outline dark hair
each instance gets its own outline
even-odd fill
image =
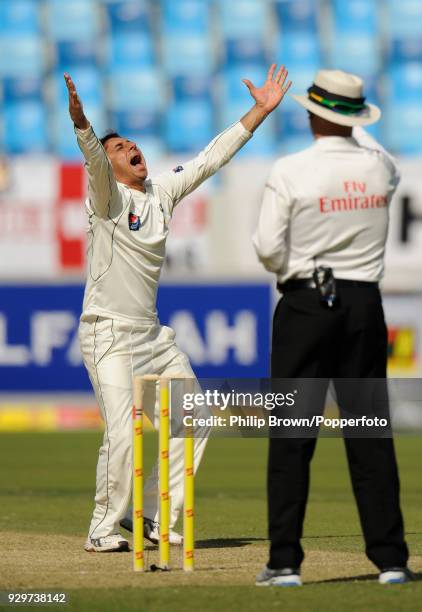
[[[104,146],[107,141],[113,138],[121,138],[120,134],[116,133],[118,132],[109,131],[101,138],[100,139],[101,144]]]

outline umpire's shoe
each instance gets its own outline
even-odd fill
[[[129,545],[128,541],[119,534],[115,534],[98,538],[92,538],[88,537],[83,548],[88,552],[129,552]]]
[[[392,568],[383,569],[379,575],[379,584],[403,584],[414,580],[415,578],[413,574],[409,568],[392,567]]]
[[[271,569],[266,566],[256,578],[255,586],[275,586],[279,587],[300,586],[302,585],[299,569],[286,568],[278,569]]]
[[[151,519],[144,518],[144,538],[154,544],[158,544],[159,540],[159,524]],[[170,529],[169,536],[169,541],[170,545],[175,546],[181,546],[183,543],[183,536],[174,531],[175,530]],[[120,526],[132,533],[133,531],[133,523],[131,519],[127,517],[120,520]]]

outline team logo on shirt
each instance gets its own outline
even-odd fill
[[[180,172],[184,170],[184,167],[181,165],[178,166],[173,169],[174,174],[175,173],[176,173]]]
[[[141,225],[141,220],[139,216],[131,212],[129,212],[128,223],[129,221],[129,229],[132,231],[137,231],[140,229]]]

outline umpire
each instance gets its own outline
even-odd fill
[[[392,157],[361,128],[380,119],[380,109],[364,101],[362,80],[356,76],[336,70],[320,70],[306,95],[294,96],[297,102],[308,111],[314,142],[309,148],[276,161],[267,182],[257,230],[253,240],[258,257],[266,269],[276,274],[281,297],[274,314],[271,365],[271,378],[386,378],[387,335],[378,283],[382,277],[390,202],[399,181],[399,172]],[[380,583],[406,582],[412,576],[407,567],[408,554],[399,499],[399,480],[392,438],[346,437],[345,443],[352,483],[366,545],[366,555],[378,567]],[[304,555],[300,542],[309,487],[309,469],[316,443],[315,436],[306,438],[270,438],[268,467],[268,487],[270,556],[268,564],[257,578],[257,585],[301,585],[300,568]]]

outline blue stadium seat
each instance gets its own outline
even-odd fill
[[[407,101],[403,99],[401,103],[392,102],[388,102],[385,109],[384,118],[387,125],[387,146],[394,154],[414,155],[418,155],[422,154],[422,144],[420,136],[422,132],[422,115],[421,110],[422,96],[418,103],[418,100]]]
[[[422,106],[422,65],[418,62],[391,64],[388,73],[385,109],[385,116],[387,144],[394,153],[409,154],[420,154],[422,150],[420,135],[422,127],[422,114],[420,110]]]
[[[70,40],[56,42],[56,67],[61,70],[65,71],[69,71],[72,66],[89,66],[94,67],[97,63],[97,50],[98,46],[96,41],[91,39],[86,39],[82,40]]]
[[[408,102],[419,102],[422,109],[422,65],[418,62],[411,62],[403,64],[390,65],[388,73],[388,92],[387,99],[393,101],[401,102],[405,104]]]
[[[321,52],[319,40],[316,36],[310,36],[295,32],[294,33],[286,32],[277,37],[275,47],[275,57],[281,61],[290,69],[296,66],[316,71],[321,63]]]
[[[115,70],[110,73],[109,82],[109,96],[111,108],[116,111],[139,110],[153,110],[158,112],[162,107],[164,103],[164,98],[163,85],[161,75],[157,70],[152,69],[134,70],[129,69],[125,70]]]
[[[209,74],[213,70],[214,62],[211,45],[208,37],[195,35],[187,36],[172,34],[163,38],[163,56],[164,68],[170,77],[186,74]]]
[[[96,69],[91,67],[77,67],[73,66],[69,71],[84,105],[88,104],[93,105],[101,105],[103,102],[103,84],[100,72]],[[52,76],[52,81],[53,97],[60,106],[67,106],[68,94],[62,73],[57,73]]]
[[[15,154],[38,152],[45,152],[48,148],[48,137],[47,133],[48,121],[45,107],[43,103],[32,101],[25,101],[14,103],[6,104],[4,108],[4,117],[5,125],[10,127],[4,131],[4,144],[6,153]]]
[[[309,124],[308,112],[290,98],[276,111],[277,127],[277,148],[284,154],[288,154],[296,152],[311,145],[313,141],[313,139]]]
[[[18,77],[27,75],[33,77],[41,76],[44,70],[45,64],[45,51],[43,39],[39,36],[21,35],[15,35],[7,33],[0,36],[0,77]]]
[[[256,86],[261,85],[265,80],[268,66],[253,64],[249,65],[242,65],[244,66],[229,67],[221,73],[222,83],[221,92],[222,90],[222,102],[223,106],[228,106],[233,103],[237,103],[247,105],[252,99],[246,86],[242,81],[243,78],[247,78]]]
[[[114,68],[118,68],[129,67],[134,68],[154,65],[155,61],[155,52],[152,37],[147,33],[141,32],[137,33],[129,32],[120,32],[117,34],[110,36],[108,41],[109,51],[108,66]]]
[[[165,118],[165,141],[169,150],[176,152],[197,152],[207,144],[215,135],[213,109],[209,103],[201,101],[187,101],[172,104],[168,107]]]
[[[243,37],[258,37],[260,36],[265,37],[269,18],[269,3],[261,0],[238,0],[234,1],[218,0],[219,12],[219,21],[222,27],[223,33],[226,38]]]
[[[253,138],[236,154],[236,158],[249,157],[269,156],[274,154],[276,141],[275,140],[275,119],[274,115],[270,115],[254,134]],[[251,104],[238,103],[227,106],[221,106],[220,111],[219,131],[226,129],[230,125],[238,121],[249,109]]]
[[[378,12],[377,0],[345,0],[334,0],[333,5],[333,11],[335,30],[343,32],[352,32],[358,37],[361,35],[376,35],[378,30],[379,17]]]
[[[94,38],[98,35],[100,26],[99,15],[99,6],[97,2],[87,2],[84,0],[73,0],[69,1],[57,0],[48,0],[47,5],[47,22],[50,35],[54,40],[77,40]]]
[[[382,90],[380,86],[379,75],[378,73],[377,75],[367,76],[364,81],[364,94],[366,98],[367,102],[375,104],[379,106],[383,106],[383,102],[380,98],[380,94]]]
[[[422,28],[422,2],[419,0],[388,0],[388,33],[393,39],[410,37],[415,38],[420,37]]]
[[[104,107],[100,107],[96,105],[86,104],[84,109],[88,118],[94,129],[96,134],[100,137],[109,129],[110,124],[108,116],[104,109]]]
[[[306,94],[307,90],[313,82],[316,71],[313,66],[305,67],[297,65],[293,65],[289,72],[288,78],[292,81],[292,85],[287,96],[283,101],[282,105],[282,109],[289,105],[296,107],[297,103],[292,99],[290,94]]]
[[[407,37],[390,40],[390,47],[389,60],[393,63],[401,63],[414,61],[415,62],[422,62],[422,37],[418,36],[419,37]]]
[[[246,157],[252,158],[267,157],[272,160],[276,151],[276,144],[275,131],[273,127],[274,121],[274,117],[267,118],[265,127],[260,125],[260,130],[255,133],[253,138],[237,153],[236,157],[240,159]]]
[[[357,36],[355,32],[341,32],[337,31],[333,38],[331,49],[331,64],[337,68],[360,75],[364,77],[375,74],[380,68],[381,57],[380,48],[380,40],[376,37],[362,34]]]
[[[275,0],[275,8],[279,23],[284,31],[291,33],[297,30],[316,34],[317,30],[317,19],[318,3],[314,0]]]
[[[287,109],[285,108],[278,113],[278,117],[277,133],[282,145],[284,140],[291,138],[306,138],[310,136],[309,119],[306,110],[296,104]]]
[[[204,75],[191,76],[187,75],[181,75],[175,77],[172,81],[172,88],[174,96],[176,100],[181,100],[197,98],[209,98],[213,82],[210,78]]]
[[[384,146],[385,144],[383,136],[383,120],[380,121],[365,127],[365,130],[371,135],[380,143]]]
[[[10,32],[29,35],[33,35],[39,33],[39,10],[38,12],[39,2],[36,0],[0,0],[0,34]]]
[[[162,10],[162,23],[165,34],[176,33],[180,35],[203,35],[208,33],[209,29],[209,3],[205,0],[161,0]]]
[[[115,130],[120,134],[136,143],[142,150],[148,162],[152,158],[158,157],[164,153],[164,147],[160,132],[160,121],[158,115],[153,112],[126,111],[113,113],[112,116],[110,127]]]
[[[150,31],[151,19],[150,3],[149,0],[110,0],[106,5],[110,25],[113,33],[122,32],[128,33],[130,32],[139,34]]]
[[[141,150],[146,160],[148,169],[149,176],[154,176],[154,170],[151,171],[151,162],[156,159],[160,161],[166,152],[165,146],[161,136],[151,136],[136,132],[129,132],[126,136],[131,140],[136,143]]]
[[[147,136],[158,136],[160,131],[159,116],[153,111],[149,111],[141,112],[134,110],[128,111],[118,111],[113,113],[111,124],[113,129],[123,136],[125,136],[130,133],[138,133]]]
[[[72,123],[69,116],[67,108],[58,108],[52,116],[53,142],[53,152],[58,155],[65,161],[81,160],[82,156],[81,152],[77,144]],[[96,106],[85,105],[84,108],[86,115],[91,123],[97,135],[101,137],[107,128],[103,111]]]
[[[43,98],[43,81],[39,78],[28,76],[29,77],[17,78],[9,77],[3,80],[3,97],[6,104],[16,102],[26,101],[30,100],[37,101],[41,103]]]
[[[307,88],[313,83],[314,71],[298,71],[293,73],[292,77],[293,83],[292,87],[280,106],[273,112],[276,119],[276,128],[277,136],[280,141],[280,145],[283,150],[290,151],[290,146],[283,146],[288,139],[292,139],[298,142],[301,140],[305,142],[308,137],[309,124],[307,111],[295,101],[290,94],[306,94]]]
[[[225,41],[226,55],[226,64],[259,63],[266,63],[267,61],[266,53],[263,40],[260,38],[239,38],[229,39]]]

